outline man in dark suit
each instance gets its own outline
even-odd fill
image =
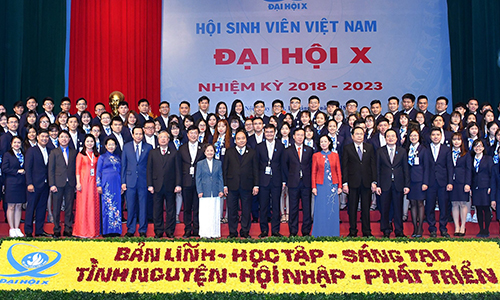
[[[207,118],[210,100],[207,96],[201,96],[198,100],[199,111],[193,114],[192,116],[194,120],[195,125],[196,124],[198,120],[203,118],[206,122],[207,120]]]
[[[118,116],[117,116],[112,119],[111,124],[111,135],[117,140],[118,144],[115,150],[114,154],[120,157],[123,151],[124,145],[129,142],[133,140],[129,130],[127,129],[123,130],[123,124],[122,119]],[[106,137],[101,140],[101,145],[105,146],[105,143]]]
[[[62,203],[64,197],[65,205],[64,236],[72,236],[73,216],[73,204],[75,196],[76,178],[76,158],[78,151],[69,147],[71,137],[67,131],[60,131],[58,139],[59,143],[59,147],[54,149],[50,152],[48,163],[48,179],[50,190],[53,194],[53,207],[54,229],[54,237],[61,237],[60,215]]]
[[[443,117],[444,123],[444,127],[442,128],[448,128],[450,121],[451,117],[449,113],[447,112],[447,108],[449,104],[449,100],[445,97],[441,96],[436,99],[435,110],[435,115],[440,115]],[[432,120],[431,123],[432,125]]]
[[[0,138],[0,158],[6,152],[10,149],[12,137],[18,135],[19,122],[19,118],[15,115],[9,115],[7,119],[7,125],[8,131],[1,135]]]
[[[148,223],[147,222],[147,168],[148,156],[152,148],[149,144],[143,142],[143,131],[142,127],[138,126],[133,129],[133,141],[125,144],[122,155],[122,167],[121,172],[122,190],[126,192],[128,218],[127,223],[127,230],[126,237],[131,237],[135,235],[137,220],[137,216],[139,221],[139,233],[141,237],[146,237]]]
[[[258,237],[263,238],[268,237],[269,231],[269,226],[268,221],[269,209],[272,208],[271,223],[271,230],[272,236],[281,237],[280,230],[280,201],[281,191],[284,187],[282,174],[283,170],[282,166],[283,156],[285,149],[283,145],[280,141],[275,140],[276,127],[270,124],[264,127],[265,141],[258,145],[256,149],[259,165],[259,185],[260,223],[261,233]]]
[[[187,134],[189,142],[183,145],[178,149],[177,160],[177,168],[180,170],[182,178],[182,194],[184,205],[184,217],[185,231],[183,237],[188,238],[192,236],[197,237],[199,236],[199,200],[196,185],[195,175],[196,173],[196,166],[199,161],[205,158],[201,145],[198,141],[199,129],[193,125],[187,129]]]
[[[49,119],[51,124],[55,122],[55,116],[53,112],[54,104],[54,100],[50,97],[46,97],[43,99],[42,106],[44,110],[41,114],[39,114],[37,118],[37,122],[39,121],[42,116],[47,116]]]
[[[370,225],[370,215],[371,193],[376,191],[376,159],[375,152],[372,145],[364,142],[364,130],[360,127],[354,127],[352,134],[353,143],[344,146],[342,158],[342,171],[343,189],[344,193],[348,194],[349,208],[349,225],[350,223],[349,237],[356,237],[358,232],[357,227],[357,210],[360,197],[361,199],[361,212],[362,230],[363,236],[368,237],[372,236]]]
[[[153,149],[155,149],[159,146],[157,137],[155,134],[155,122],[151,119],[144,123],[144,128],[143,126],[144,132],[144,141],[152,146]]]
[[[68,122],[67,124],[68,128],[68,132],[70,136],[70,140],[69,145],[70,149],[75,149],[79,152],[82,147],[84,147],[83,142],[84,142],[85,134],[79,131],[78,130],[79,123],[76,116],[73,115],[68,118]]]
[[[144,125],[145,121],[152,119],[153,118],[149,116],[150,106],[149,101],[146,99],[140,99],[138,102],[138,108],[139,112],[137,115],[137,124],[139,124],[142,128]]]
[[[258,117],[262,118],[263,122],[265,125],[269,124],[269,120],[270,120],[269,116],[266,116],[265,113],[265,105],[264,101],[260,100],[258,100],[254,102],[254,118]]]
[[[233,238],[238,236],[237,230],[238,222],[238,199],[241,199],[241,223],[240,236],[244,238],[251,238],[249,234],[251,223],[251,219],[252,195],[257,195],[259,191],[258,157],[255,151],[247,146],[247,138],[246,134],[243,130],[239,130],[236,134],[235,139],[235,147],[229,148],[226,152],[223,165],[224,193],[227,197],[228,220],[229,228],[229,237]]]
[[[405,237],[403,227],[403,195],[408,194],[410,185],[409,168],[407,157],[406,150],[396,145],[398,138],[395,129],[388,129],[385,134],[387,145],[380,148],[377,152],[377,187],[376,192],[381,198],[381,223],[380,228],[386,238],[390,237],[392,230],[391,221],[389,215],[390,210],[392,205],[394,212],[394,230],[396,237]]]
[[[160,114],[156,119],[160,124],[161,126],[161,130],[167,130],[168,128],[170,119],[169,118],[170,107],[170,103],[166,101],[162,101],[159,106],[159,110]]]
[[[36,220],[35,237],[42,236],[50,237],[51,236],[44,231],[45,216],[47,207],[47,201],[49,193],[48,176],[48,171],[49,149],[46,147],[49,140],[49,134],[47,130],[41,129],[38,134],[37,139],[37,145],[28,149],[25,156],[25,166],[27,190],[27,203],[25,219],[25,225],[24,229],[27,237],[31,237],[33,233],[33,217],[36,216]]]
[[[385,133],[389,128],[389,120],[384,117],[379,118],[379,119],[376,124],[377,128],[377,132],[373,134],[371,138],[366,142],[370,143],[373,147],[375,152],[381,147],[385,146],[386,142],[385,137]]]
[[[28,112],[34,111],[36,116],[38,117],[38,114],[36,110],[38,106],[38,103],[35,97],[31,96],[26,99],[26,112],[23,114],[22,115],[19,121],[19,128],[21,129],[25,127],[27,123],[27,120]],[[25,138],[23,135],[22,138]]]
[[[437,232],[435,214],[436,199],[438,202],[440,214],[439,221],[439,228],[443,237],[450,237],[446,227],[448,220],[448,192],[453,189],[453,165],[451,152],[450,148],[443,144],[441,144],[442,136],[441,129],[434,126],[431,130],[431,144],[428,146],[431,153],[431,158],[429,174],[429,186],[427,190],[426,204],[425,205],[427,221],[429,225],[430,237],[437,237]]]
[[[181,181],[180,170],[176,167],[177,149],[168,147],[170,134],[166,131],[161,131],[158,137],[159,147],[151,151],[148,156],[147,173],[147,180],[148,190],[153,196],[153,214],[155,238],[161,238],[165,231],[167,238],[174,238],[176,219],[175,193],[181,192]],[[163,211],[164,213],[164,202],[166,202],[166,222],[164,222]]]
[[[253,119],[252,118],[252,123],[254,131],[254,134],[248,137],[247,144],[247,146],[255,150],[258,144],[262,143],[265,139],[264,136],[264,130],[263,132],[264,126],[264,122],[262,118],[261,117],[257,117]]]
[[[312,228],[311,201],[311,176],[313,149],[303,144],[305,137],[305,131],[301,128],[296,128],[293,134],[294,144],[285,150],[284,172],[285,181],[289,189],[290,216],[289,221],[289,227],[290,237],[296,236],[298,232],[299,210],[299,202],[302,201],[303,217],[303,221],[301,231],[303,236],[309,236]]]
[[[431,125],[431,120],[434,115],[430,112],[428,110],[428,101],[427,96],[423,95],[419,95],[417,99],[417,106],[419,110],[419,111],[423,113],[425,118],[425,125],[429,127],[430,129]]]

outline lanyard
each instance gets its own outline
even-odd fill
[[[94,161],[95,157],[93,152],[92,151],[92,155],[91,157],[87,151],[86,154],[89,159],[90,159],[91,167],[95,166],[94,165]]]

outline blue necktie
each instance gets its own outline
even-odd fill
[[[469,152],[472,148],[472,145],[474,141],[474,139],[470,138],[468,139],[469,143]]]
[[[413,145],[412,146],[411,144],[409,153],[408,158],[408,162],[410,166],[413,166],[414,164],[415,153],[415,149]]]
[[[461,151],[459,150],[453,150],[453,158],[454,164],[456,167],[456,163],[459,155]]]
[[[106,129],[105,127],[106,134],[109,135],[111,134],[110,128],[108,126]]]
[[[178,150],[180,146],[180,143],[178,139],[175,139],[174,142],[176,149]]]
[[[239,151],[240,155],[243,155],[243,149],[240,149]]]
[[[139,161],[140,154],[139,151],[139,146],[137,143],[136,148],[136,152],[135,150],[136,154],[136,160]]]
[[[499,155],[498,146],[497,148],[494,152],[493,160],[494,164],[498,164],[499,162]]]
[[[476,173],[477,173],[479,169],[480,159],[476,158],[475,157],[475,161],[474,165]]]
[[[23,167],[24,162],[24,158],[22,153],[20,152],[19,151],[16,155],[20,164],[21,168]]]
[[[55,146],[55,147],[59,147],[58,139],[56,139],[54,140]]]
[[[198,140],[200,144],[203,140],[203,136],[200,135],[198,139]]]

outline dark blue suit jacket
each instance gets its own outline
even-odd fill
[[[435,162],[432,151],[432,145],[429,145],[430,159],[430,164],[429,183],[432,185],[435,181],[440,187],[444,187],[449,184],[453,184],[453,165],[452,156],[450,148],[443,144],[441,144],[438,156]]]
[[[25,182],[26,182],[25,174],[19,174],[17,170],[25,168],[23,166],[22,168],[17,157],[9,152],[5,152],[2,158],[2,174],[4,178],[4,185],[24,185],[24,191],[18,191],[25,194],[26,190]]]
[[[77,143],[78,147],[76,149],[74,143],[70,134],[70,140],[69,145],[68,145],[70,149],[75,149],[79,152],[80,151],[80,147],[84,147],[84,144],[85,134],[79,131],[77,131]]]
[[[46,185],[48,185],[48,159],[47,162],[47,166],[44,162],[43,156],[41,150],[39,146],[35,146],[28,149],[25,156],[25,163],[26,185],[34,184],[35,189],[42,188]],[[50,153],[50,149],[46,148],[48,156]]]
[[[248,137],[247,144],[247,146],[252,149],[256,149],[258,144],[256,139],[255,134]],[[263,130],[262,135],[262,144],[265,141],[264,132]]]
[[[302,170],[302,179],[304,187],[309,188],[311,187],[311,180],[312,158],[314,152],[312,148],[307,146],[303,145],[304,149],[302,151],[302,159],[300,162],[298,156],[297,149],[294,144],[285,150],[285,160],[283,165],[284,173],[284,180],[289,188],[297,188],[300,183],[300,173]]]
[[[498,205],[499,202],[500,204],[500,164],[497,164],[492,166],[492,173],[490,185],[491,187],[491,201],[496,201]],[[497,214],[497,219],[499,219],[498,215]]]
[[[122,171],[121,178],[122,184],[126,184],[128,188],[134,188],[138,186],[146,188],[147,184],[147,164],[149,152],[152,150],[152,146],[142,141],[141,149],[141,153],[138,162],[136,158],[135,146],[133,141],[124,145],[124,147],[121,159],[122,159]]]
[[[417,149],[417,152],[415,156],[419,158],[419,164],[417,165],[410,166],[410,176],[411,182],[422,182],[422,184],[429,185],[429,171],[432,157],[429,151],[424,145],[420,144]]]
[[[275,144],[271,161],[269,161],[267,144],[264,140],[259,146],[258,144],[256,149],[259,165],[259,186],[267,187],[271,182],[276,186],[281,186],[283,182],[283,169],[284,153],[285,149],[283,145],[280,140],[275,140]],[[266,175],[265,169],[269,165],[272,171],[272,175]]]
[[[7,132],[0,136],[0,156],[1,156],[7,152],[11,147],[11,141],[13,137],[13,135],[9,132],[11,131],[7,131]]]
[[[168,126],[168,124],[165,124],[165,123],[162,117],[160,116],[159,115],[156,119],[160,124],[161,126],[161,130],[167,130]],[[169,117],[168,119],[168,123],[170,121]]]

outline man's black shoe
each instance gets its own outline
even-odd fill
[[[228,237],[229,238],[237,238],[238,236],[238,234],[234,233],[230,233]]]
[[[140,237],[144,237],[143,238],[147,237],[146,233],[145,232],[141,232],[139,233]]]
[[[71,232],[65,231],[64,230],[63,235],[66,237],[72,237],[73,236]]]
[[[61,237],[61,233],[59,232],[54,232],[53,236],[54,238],[58,238]]]
[[[129,232],[127,232],[124,236],[128,238],[130,238],[134,237],[134,234]]]
[[[267,238],[268,236],[268,232],[263,232],[257,237],[262,238]]]
[[[271,236],[276,237],[283,237],[283,235],[278,232],[275,232],[271,234],[273,235]]]
[[[35,234],[35,237],[46,237],[50,238],[54,236],[46,232],[44,232],[40,234]]]
[[[437,237],[437,233],[434,231],[435,232],[430,232],[430,237],[432,238],[436,238]]]
[[[166,233],[166,237],[169,238],[174,238],[174,234],[172,233]]]
[[[445,238],[450,238],[450,236],[448,232],[443,232],[442,231],[441,236]]]

